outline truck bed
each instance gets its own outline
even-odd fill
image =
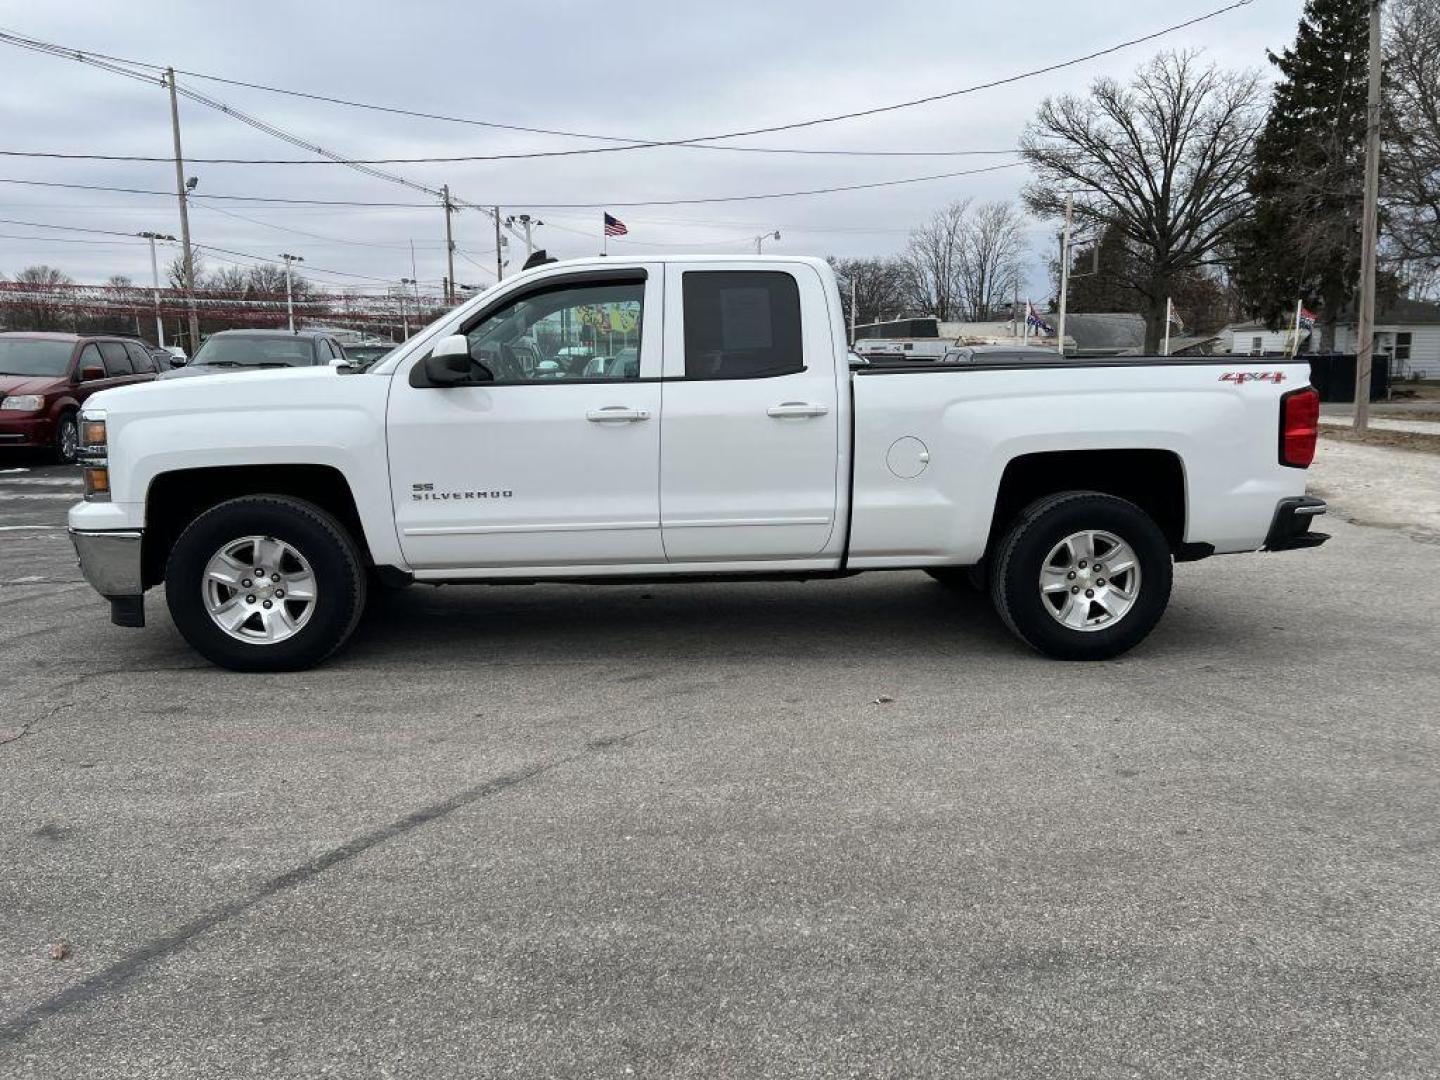
[[[1184,479],[1184,542],[1211,546],[1216,553],[1255,550],[1262,545],[1278,499],[1304,493],[1304,472],[1278,464],[1279,398],[1309,381],[1305,360],[1238,357],[1115,357],[1079,360],[1058,358],[1054,361],[860,367],[851,373],[854,426],[853,510],[848,565],[857,568],[978,561],[984,553],[1004,472],[1023,459],[1042,469],[1048,460],[1038,455],[1137,450],[1172,455]]]

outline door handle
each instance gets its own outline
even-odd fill
[[[825,405],[805,402],[785,402],[770,407],[766,410],[768,416],[775,418],[797,417],[806,418],[822,416],[828,413],[828,409]]]
[[[586,412],[586,419],[591,422],[601,423],[624,422],[635,422],[647,420],[651,417],[649,411],[623,406],[608,406]]]

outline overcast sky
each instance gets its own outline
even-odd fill
[[[733,0],[725,4],[559,0],[451,3],[191,3],[0,0],[0,28],[64,46],[296,90],[503,123],[648,139],[673,139],[802,120],[944,92],[1098,50],[1221,6],[1224,0],[1032,0],[1026,5],[905,0],[863,4],[831,0]],[[1025,168],[868,191],[709,205],[622,207],[627,202],[780,192],[902,178],[1003,164],[1007,157],[839,158],[663,148],[565,158],[387,167],[424,185],[448,183],[457,197],[539,216],[542,246],[562,257],[597,253],[600,209],[538,209],[534,203],[609,203],[631,232],[611,253],[748,252],[757,233],[781,230],[767,252],[848,256],[894,253],[908,230],[953,199],[1016,199]],[[1160,47],[1197,48],[1222,66],[1266,69],[1265,50],[1291,43],[1301,0],[1256,0],[1252,5],[1175,35],[1052,75],[892,113],[734,141],[734,145],[865,150],[1009,150],[1044,95],[1083,91],[1097,75],[1125,76]],[[263,256],[299,253],[314,280],[342,285],[328,270],[392,279],[409,276],[412,239],[421,280],[438,282],[444,271],[442,213],[435,208],[309,207],[195,200],[190,221],[195,242]],[[168,99],[161,87],[0,44],[0,149],[164,156],[171,151]],[[324,147],[356,158],[483,154],[598,146],[596,142],[387,115],[181,77],[181,82]],[[180,232],[175,198],[0,184],[0,219],[123,231]],[[193,164],[201,194],[423,203],[419,193],[330,164],[272,166]],[[148,252],[142,243],[0,222],[0,274],[45,261],[86,282],[122,273],[148,283]],[[310,155],[201,105],[181,100],[186,157],[299,158]],[[0,162],[4,178],[174,191],[172,165],[9,158]],[[456,244],[482,268],[460,258],[460,282],[493,282],[494,240],[490,218],[469,210],[455,216]],[[1043,260],[1053,241],[1054,223],[1034,222],[1030,288],[1045,296]]]

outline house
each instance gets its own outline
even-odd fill
[[[1393,378],[1440,378],[1440,303],[1409,299],[1399,299],[1382,306],[1375,319],[1375,354],[1391,357]],[[1262,323],[1249,322],[1230,325],[1222,332],[1234,355],[1270,356],[1285,355],[1290,349],[1292,331],[1289,326],[1273,330]],[[1348,312],[1335,326],[1335,353],[1354,354],[1357,345],[1355,317]],[[1318,351],[1319,332],[1301,329],[1298,350],[1301,354]]]
[[[1386,305],[1377,313],[1375,321],[1375,354],[1391,356],[1393,379],[1413,378],[1440,379],[1440,303],[1408,299],[1398,299]],[[1353,319],[1348,318],[1336,324],[1336,352],[1355,353],[1357,346],[1357,328]]]

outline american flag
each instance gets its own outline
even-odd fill
[[[1302,305],[1298,317],[1298,324],[1301,329],[1313,329],[1317,320],[1317,316]]]
[[[1046,321],[1041,316],[1036,310],[1033,303],[1029,304],[1026,320],[1027,324],[1031,327],[1046,334],[1052,334],[1055,332],[1052,326]]]
[[[627,235],[628,230],[625,224],[617,218],[606,212],[604,215],[604,235],[608,237],[611,236],[622,236]]]

